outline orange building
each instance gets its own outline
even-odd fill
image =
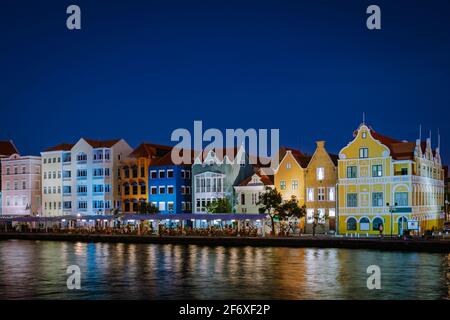
[[[172,148],[173,147],[169,146],[147,143],[142,143],[130,154],[128,159],[121,162],[119,170],[119,176],[118,191],[121,198],[121,211],[125,213],[136,213],[139,209],[139,204],[148,202],[148,192],[149,166],[158,159],[171,152]]]
[[[306,177],[305,182],[306,186],[306,206],[307,210],[306,221],[306,233],[313,233],[313,225],[316,224],[316,233],[324,233],[330,230],[335,230],[336,222],[336,187],[338,176],[337,164],[338,160],[338,155],[328,153],[325,147],[325,141],[317,141],[316,149],[306,169]]]

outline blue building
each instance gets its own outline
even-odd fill
[[[191,213],[192,209],[192,205],[191,201],[192,197],[191,188],[191,165],[175,165],[172,161],[170,152],[153,162],[149,167],[148,192],[149,198],[148,202],[153,204],[158,208],[160,213]]]

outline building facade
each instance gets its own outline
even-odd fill
[[[280,151],[280,154],[284,153],[284,156],[282,157],[278,167],[275,171],[274,178],[274,186],[281,193],[283,201],[288,201],[294,196],[302,207],[305,203],[305,177],[306,169],[310,160],[310,157],[306,156],[298,150],[288,148],[284,151]]]
[[[338,228],[340,234],[379,234],[380,224],[384,234],[402,235],[406,230],[413,230],[420,234],[428,230],[439,228],[443,219],[444,197],[444,180],[439,148],[432,150],[430,137],[426,141],[406,142],[384,136],[376,132],[365,124],[361,124],[354,134],[354,139],[340,151],[338,163]]]
[[[309,162],[305,172],[306,216],[306,220],[305,233],[311,233],[313,225],[316,222],[316,233],[324,233],[330,230],[335,230],[336,220],[336,197],[337,199],[336,188],[338,175],[337,172],[337,162],[338,156],[327,152],[325,148],[325,141],[316,141],[316,149]]]
[[[116,140],[100,141],[81,138],[75,145],[64,144],[48,149],[41,153],[42,159],[43,191],[43,212],[45,216],[77,214],[84,215],[109,214],[120,205],[120,200],[118,189],[113,187],[117,185],[119,170],[119,162],[128,157],[132,150],[130,146],[123,140]]]
[[[148,190],[150,203],[157,207],[160,213],[192,213],[192,200],[191,165],[175,165],[172,160],[170,151],[163,157],[154,161],[152,165],[149,168]]]
[[[222,199],[226,198],[233,209],[235,206],[235,194],[234,187],[238,185],[242,181],[253,173],[253,167],[249,162],[249,158],[242,145],[240,148],[220,150],[218,153],[213,150],[207,151],[205,157],[201,154],[196,155],[192,168],[192,198],[193,212],[198,213],[207,212],[208,205],[217,199]]]
[[[149,198],[148,189],[149,191],[149,166],[158,159],[169,153],[173,147],[147,143],[143,143],[132,151],[128,158],[121,161],[120,164],[117,189],[121,200],[119,207],[123,213],[137,213],[139,208],[139,204],[148,202]]]
[[[37,216],[41,214],[41,161],[40,157],[26,156],[23,157],[17,154],[13,154],[8,158],[3,158],[1,162],[2,170],[2,215],[15,216],[22,215],[27,216],[32,215]]]
[[[256,167],[254,174],[250,176],[242,181],[239,185],[234,187],[235,191],[236,202],[236,206],[235,213],[249,213],[254,214],[259,213],[260,205],[258,205],[259,197],[262,193],[266,192],[266,188],[274,188],[274,180],[273,176],[267,175],[263,173],[263,171]]]
[[[71,190],[71,183],[72,173],[70,168],[71,160],[71,149],[73,145],[64,143],[44,150],[41,154],[42,189],[42,214],[45,216],[58,216],[66,214],[71,214],[72,210],[71,205],[67,208],[63,208],[63,197],[69,202],[72,195]]]
[[[0,140],[0,216],[2,213],[2,188],[1,190],[2,185],[1,176],[2,176],[1,165],[1,159],[8,158],[12,155],[15,154],[19,154],[19,152],[12,140],[6,141]]]

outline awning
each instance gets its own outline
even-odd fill
[[[227,221],[234,220],[261,220],[266,218],[266,214],[213,214],[209,213],[201,214],[186,214],[126,214],[122,216],[122,220],[192,220],[190,219],[199,220],[223,220]]]
[[[221,220],[225,221],[238,220],[261,220],[266,218],[266,214],[219,214],[213,214],[209,213],[195,214],[190,213],[174,214],[123,214],[120,218],[125,221],[130,220],[205,220]],[[63,220],[69,221],[80,220],[92,221],[99,220],[114,220],[119,218],[118,216],[110,215],[67,215],[65,216],[39,217],[33,216],[24,216],[6,217],[4,216],[0,217],[0,223],[3,222],[60,222]]]

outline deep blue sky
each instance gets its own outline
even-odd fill
[[[330,151],[336,152],[349,142],[365,111],[367,121],[376,131],[402,139],[416,140],[420,122],[425,137],[432,128],[435,142],[437,127],[441,132],[442,151],[445,161],[450,160],[450,128],[447,124],[450,114],[450,2],[446,0],[420,1],[403,0],[387,1],[294,1],[232,0],[84,1],[38,1],[2,0],[0,4],[0,104],[1,116],[0,139],[13,139],[23,154],[38,154],[42,149],[61,142],[74,142],[81,136],[97,139],[124,138],[134,147],[143,141],[168,144],[172,130],[179,127],[192,128],[194,120],[203,120],[206,127],[227,128],[280,128],[281,143],[313,152],[315,140],[324,139]],[[77,3],[82,9],[82,31],[66,30],[66,6]],[[366,9],[369,4],[379,4],[382,11],[382,31],[366,30]]]

